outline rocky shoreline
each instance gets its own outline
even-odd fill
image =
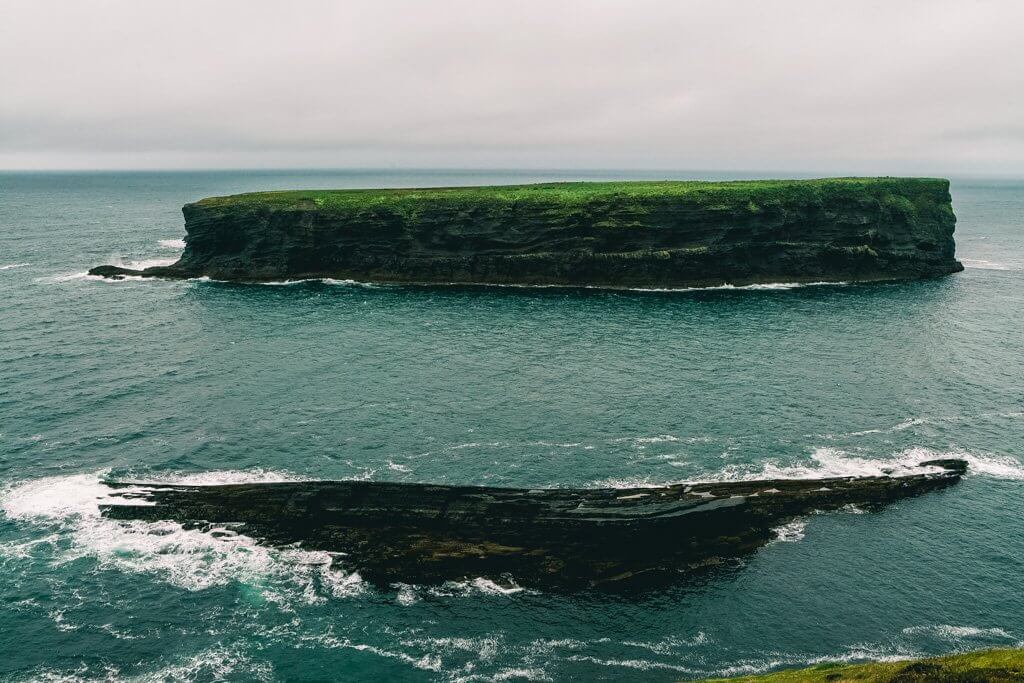
[[[627,588],[669,583],[752,552],[775,538],[774,529],[801,515],[851,506],[873,508],[958,483],[968,465],[956,459],[924,462],[925,471],[912,475],[698,483],[627,489],[522,489],[353,481],[319,481],[197,486],[110,482],[127,501],[101,507],[107,517],[125,520],[172,520],[201,529],[229,522],[233,530],[272,545],[301,544],[302,548],[337,553],[344,567],[383,587],[398,582],[424,584],[479,577],[502,581],[514,579],[519,585],[563,591]]]
[[[513,186],[384,190],[340,190],[267,192],[209,198],[184,206],[186,246],[178,263],[138,270],[112,265],[96,266],[89,273],[104,277],[206,278],[243,282],[329,278],[376,282],[443,284],[496,284],[680,288],[784,282],[884,281],[935,277],[963,270],[955,257],[954,218],[947,180],[912,178],[837,178],[786,181],[565,183]]]

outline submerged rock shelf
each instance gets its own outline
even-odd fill
[[[955,484],[968,468],[963,460],[940,460],[921,463],[929,470],[913,475],[681,484],[633,489],[520,489],[354,481],[318,481],[200,486],[111,483],[125,499],[117,504],[102,506],[103,514],[114,519],[171,520],[198,527],[234,524],[237,531],[273,545],[301,544],[305,549],[340,553],[343,566],[382,586],[397,582],[424,584],[479,577],[501,581],[510,576],[522,585],[559,590],[624,587],[672,582],[693,572],[751,552],[774,538],[774,528],[814,510],[834,510],[850,505],[873,507]]]
[[[782,181],[565,183],[486,187],[262,192],[204,199],[184,206],[186,246],[180,260],[172,265],[135,270],[111,265],[93,268],[91,274],[114,278],[131,276],[249,281],[326,278],[415,283],[460,283],[673,288],[782,282],[899,280],[939,276],[963,270],[955,257],[954,218],[947,180],[907,178],[839,178]]]

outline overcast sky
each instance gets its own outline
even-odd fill
[[[843,173],[1024,174],[1024,1],[789,1],[499,0],[396,2],[388,0],[170,1],[0,0],[0,168],[483,167],[829,171]]]

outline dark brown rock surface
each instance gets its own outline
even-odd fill
[[[117,519],[172,520],[191,525],[236,523],[238,531],[270,544],[298,544],[307,549],[341,553],[341,564],[375,583],[431,583],[482,576],[498,580],[511,576],[522,585],[564,590],[663,583],[750,552],[774,538],[773,528],[815,510],[834,510],[849,505],[874,507],[955,484],[967,468],[961,459],[926,462],[932,469],[908,476],[847,477],[812,480],[772,480],[686,484],[630,489],[521,489],[352,481],[320,481],[200,486],[111,483],[140,504],[102,505],[104,515]]]

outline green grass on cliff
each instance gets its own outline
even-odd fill
[[[541,204],[554,210],[571,210],[579,206],[611,203],[628,206],[635,200],[639,208],[647,199],[673,197],[707,209],[744,207],[753,214],[772,204],[821,202],[870,196],[900,211],[913,211],[916,197],[926,204],[948,199],[948,181],[938,178],[837,178],[806,180],[762,180],[717,182],[685,181],[576,182],[505,186],[390,189],[280,191],[251,193],[203,199],[192,206],[217,210],[300,209],[345,212],[382,209],[406,214],[428,205],[457,209],[503,209],[515,204]]]
[[[714,680],[731,683],[935,683],[941,682],[956,683],[1001,683],[1013,681],[1024,681],[1024,650],[1014,649],[990,650],[950,656],[910,661],[882,662],[853,665],[821,665],[805,669],[783,671],[767,675]]]

